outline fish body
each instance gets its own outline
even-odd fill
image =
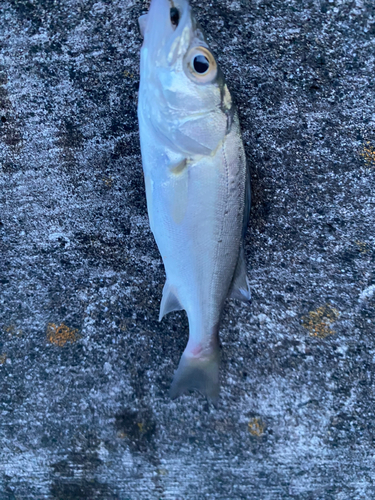
[[[196,21],[187,0],[152,0],[149,13],[141,18],[140,26],[145,38],[141,53],[141,76],[138,109],[141,147],[150,225],[163,260],[167,278],[164,288],[160,311],[160,319],[170,311],[185,309],[189,322],[189,340],[171,386],[171,397],[176,397],[188,389],[198,389],[215,403],[219,393],[219,342],[218,335],[221,312],[228,294],[243,300],[251,300],[243,249],[243,238],[247,228],[250,200],[249,178],[237,114],[223,76],[208,46],[204,33]]]

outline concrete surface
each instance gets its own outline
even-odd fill
[[[0,500],[43,499],[221,499],[368,500],[375,496],[374,345],[375,315],[374,237],[375,177],[375,5],[373,0],[236,0],[194,1],[194,5],[238,104],[247,155],[252,169],[253,207],[246,247],[253,298],[251,307],[228,300],[221,328],[223,350],[221,399],[217,411],[196,393],[171,402],[166,393],[187,339],[188,328],[185,313],[174,313],[158,324],[158,310],[164,279],[163,266],[148,226],[140,156],[136,114],[140,44],[136,19],[148,6],[139,0],[1,0],[0,13]]]

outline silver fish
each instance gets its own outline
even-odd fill
[[[152,0],[149,12],[140,18],[139,23],[144,40],[141,52],[141,74],[138,109],[141,147],[150,225],[163,260],[167,278],[163,291],[159,321],[169,312],[185,309],[189,322],[189,341],[182,356],[169,393],[173,399],[189,389],[197,389],[213,402],[217,402],[219,394],[219,369],[220,353],[218,332],[221,313],[227,296],[246,301],[251,300],[243,248],[243,240],[248,223],[250,204],[250,182],[237,114],[224,78],[210,49],[202,29],[195,19],[188,0]]]

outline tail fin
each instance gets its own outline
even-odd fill
[[[200,354],[194,356],[187,347],[181,358],[179,365],[174,377],[170,390],[170,396],[173,400],[188,390],[197,390],[207,397],[208,400],[217,406],[220,388],[219,383],[219,375],[220,353],[218,339],[214,339],[216,341],[206,348],[201,350]]]

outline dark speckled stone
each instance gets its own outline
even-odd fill
[[[148,225],[136,117],[140,44],[136,19],[148,6],[139,0],[88,1],[72,0],[2,0],[0,12],[0,500],[42,499],[65,500],[222,499],[367,500],[375,497],[374,342],[375,320],[375,195],[375,3],[371,0],[219,0],[193,3],[238,104],[246,151],[252,174],[253,205],[246,247],[253,301],[250,307],[230,301],[224,311],[221,332],[223,348],[222,391],[218,410],[196,393],[171,402],[167,390],[188,336],[186,314],[175,312],[158,324],[158,310],[164,279],[163,266]]]

